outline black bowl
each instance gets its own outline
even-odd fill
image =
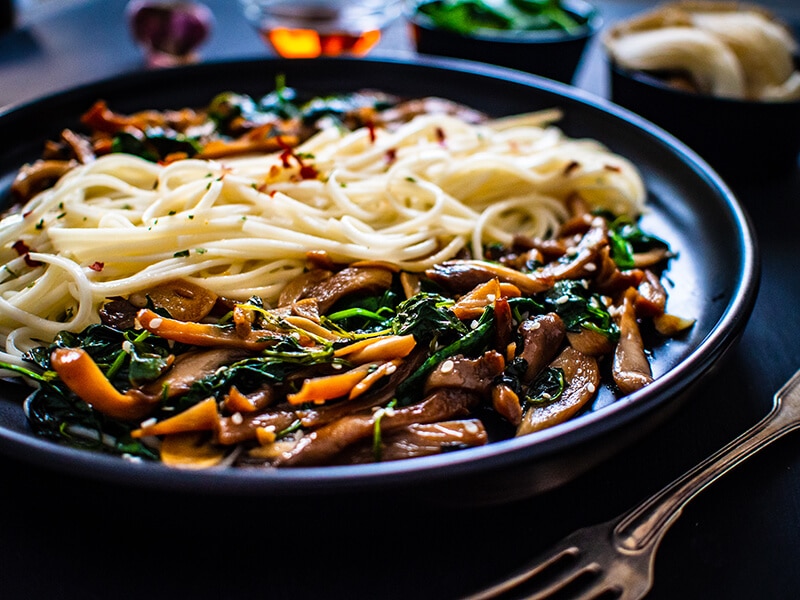
[[[428,16],[413,9],[407,14],[412,30],[412,38],[419,53],[483,62],[523,71],[567,83],[572,82],[588,42],[602,27],[602,18],[594,6],[583,0],[564,0],[565,9],[585,25],[575,32],[569,34],[558,31],[486,31],[479,34],[465,35],[437,27]]]
[[[117,111],[206,105],[218,92],[228,90],[254,95],[270,92],[280,73],[293,88],[314,94],[345,92],[368,88],[415,97],[434,95],[459,101],[499,117],[560,106],[565,115],[559,124],[568,136],[595,138],[637,164],[649,192],[649,210],[641,222],[644,229],[670,242],[679,255],[671,262],[668,275],[675,284],[668,299],[671,312],[698,319],[694,327],[685,335],[653,350],[654,383],[616,402],[594,404],[591,411],[555,427],[523,437],[435,456],[375,464],[284,469],[215,469],[185,472],[154,463],[134,463],[120,458],[62,446],[35,436],[28,427],[20,402],[28,389],[5,382],[0,389],[0,452],[68,475],[161,491],[178,491],[198,495],[251,496],[283,506],[302,499],[349,502],[373,499],[376,507],[395,501],[465,506],[506,502],[549,491],[581,475],[645,435],[679,407],[690,391],[710,373],[740,336],[755,301],[759,276],[756,244],[748,218],[729,189],[704,161],[667,133],[631,113],[574,88],[520,72],[456,60],[421,58],[411,61],[374,57],[365,59],[284,59],[207,63],[178,68],[132,73],[84,86],[0,112],[0,136],[8,150],[0,156],[0,203],[9,201],[8,187],[18,167],[40,155],[44,140],[56,138],[63,128],[79,126],[78,117],[100,97]]]
[[[612,101],[638,114],[669,131],[699,154],[724,177],[732,181],[750,181],[787,174],[797,169],[800,150],[800,100],[787,102],[761,102],[721,98],[682,90],[671,86],[652,74],[626,69],[610,61],[610,97]]]

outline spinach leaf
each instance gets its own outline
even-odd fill
[[[634,267],[634,253],[642,252],[659,248],[669,250],[668,244],[659,238],[644,232],[640,227],[638,223],[626,217],[620,217],[609,222],[609,241],[611,252],[611,257],[620,269],[629,269]]]
[[[455,355],[461,355],[473,357],[486,350],[492,343],[495,331],[494,307],[489,306],[484,311],[481,317],[468,332],[430,355],[417,370],[398,386],[396,396],[400,405],[404,406],[412,403],[418,394],[426,377],[439,363]]]
[[[619,331],[600,295],[589,291],[582,281],[574,280],[557,281],[554,286],[545,296],[544,301],[546,306],[561,317],[568,331],[578,332],[582,327],[601,334],[613,341],[619,340]]]
[[[560,368],[547,367],[535,378],[524,398],[525,405],[545,405],[557,401],[562,395],[566,387],[566,383],[563,370]]]

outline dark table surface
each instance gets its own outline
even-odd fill
[[[729,183],[752,218],[760,246],[763,276],[756,306],[741,339],[722,364],[665,423],[630,448],[571,483],[533,499],[502,506],[465,509],[409,505],[361,512],[312,502],[301,510],[280,511],[256,498],[190,497],[79,479],[0,457],[0,598],[82,598],[455,598],[506,572],[526,556],[578,527],[614,516],[654,492],[767,414],[773,393],[800,367],[800,273],[797,268],[797,223],[800,216],[800,169],[785,176],[756,183]],[[800,596],[800,446],[792,434],[750,460],[695,499],[668,533],[657,556],[652,599],[780,599]],[[141,55],[128,36],[122,16],[125,0],[86,1],[51,16],[43,15],[0,37],[0,107],[107,76],[141,68]],[[202,52],[205,59],[269,56],[270,52],[240,16],[234,0],[207,0],[217,19],[213,36]],[[604,58],[595,40],[576,77],[574,84],[600,96],[607,95]],[[411,52],[405,24],[396,23],[378,47],[378,52]],[[599,2],[608,23],[637,11],[647,2]],[[772,2],[776,11],[796,23],[800,18],[796,2]]]

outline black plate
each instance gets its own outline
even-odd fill
[[[668,240],[679,255],[670,266],[669,277],[674,283],[668,307],[672,312],[698,319],[687,338],[668,342],[653,353],[656,382],[624,399],[556,427],[529,436],[444,455],[383,464],[278,470],[211,470],[199,472],[176,471],[159,464],[134,464],[117,458],[64,447],[31,435],[19,404],[26,390],[8,383],[0,393],[0,451],[19,459],[90,479],[187,492],[258,495],[275,499],[320,494],[341,497],[389,492],[435,501],[467,503],[492,503],[527,497],[560,485],[628,446],[676,408],[687,392],[717,364],[742,331],[755,300],[759,274],[756,245],[748,219],[729,189],[704,162],[670,135],[630,113],[575,89],[522,73],[447,59],[406,60],[373,58],[365,60],[338,59],[245,61],[203,64],[166,71],[141,72],[88,85],[0,113],[0,137],[7,152],[0,163],[0,194],[5,198],[12,173],[24,162],[38,156],[44,139],[55,137],[64,126],[75,126],[79,115],[101,97],[118,111],[205,105],[217,92],[228,90],[259,95],[271,90],[277,74],[285,74],[290,86],[313,93],[343,92],[368,87],[408,96],[436,95],[451,98],[498,116],[558,106],[566,112],[561,126],[569,136],[595,138],[637,163],[649,189],[651,211],[644,219],[645,228]]]

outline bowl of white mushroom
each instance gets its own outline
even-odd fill
[[[726,178],[751,180],[790,173],[797,169],[800,146],[800,76],[796,38],[791,28],[761,6],[736,2],[684,1],[665,4],[610,27],[603,39],[609,66],[611,100],[659,125],[686,143]]]

